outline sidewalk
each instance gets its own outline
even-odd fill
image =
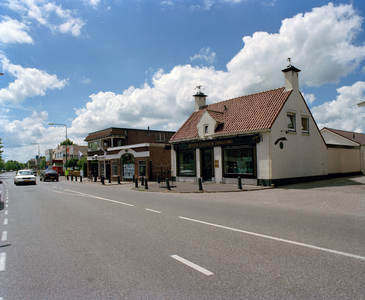
[[[206,182],[202,184],[203,190],[204,191],[200,191],[199,188],[198,183],[184,182],[176,182],[170,183],[171,188],[168,191],[166,188],[166,183],[160,184],[154,181],[152,182],[148,182],[148,189],[145,188],[145,185],[141,185],[141,181],[138,181],[138,188],[135,187],[135,183],[130,181],[118,183],[116,182],[109,183],[106,179],[104,186],[111,186],[115,187],[120,186],[130,186],[131,189],[136,191],[151,192],[179,193],[208,193],[231,192],[238,192],[259,190],[266,189],[270,189],[270,187],[257,186],[251,185],[246,185],[242,184],[242,189],[238,189],[238,185],[234,184],[208,183]],[[97,185],[102,185],[100,180],[96,182],[92,182],[87,179],[83,179],[83,183]]]
[[[166,188],[166,183],[160,184],[154,181],[152,182],[148,182],[148,189],[145,188],[145,185],[141,185],[141,181],[138,182],[138,188],[135,187],[135,183],[130,181],[124,181],[119,184],[116,182],[109,183],[106,179],[104,187],[122,187],[136,191],[147,192],[182,193],[209,193],[232,192],[240,192],[273,189],[269,187],[250,185],[246,185],[242,184],[242,189],[238,189],[238,184],[226,184],[202,182],[203,191],[199,190],[198,183],[184,182],[178,182],[170,183],[172,189],[168,190]],[[324,191],[341,189],[340,190],[350,189],[353,192],[358,192],[363,193],[365,190],[365,176],[361,175],[356,176],[340,177],[316,181],[295,184],[284,186],[280,186],[274,189],[291,190],[297,189],[310,190],[320,190]],[[94,182],[84,178],[82,183],[73,181],[76,183],[83,184],[102,185],[100,181]],[[60,177],[61,180],[67,180],[63,177]],[[73,182],[70,179],[69,182]]]

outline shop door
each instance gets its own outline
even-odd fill
[[[204,181],[211,181],[213,176],[213,168],[212,161],[213,163],[212,156],[212,149],[208,149],[203,149],[201,150],[202,154],[202,177]]]

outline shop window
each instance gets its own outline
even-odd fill
[[[139,176],[146,176],[146,161],[139,161]]]
[[[181,151],[177,152],[177,160],[178,164],[177,168],[178,172],[178,176],[195,176],[195,151],[193,150],[188,150],[186,151]]]
[[[305,133],[309,133],[309,118],[307,117],[302,117],[301,120],[302,128],[302,132]]]
[[[156,137],[156,141],[159,142],[165,142],[165,134],[157,134]]]
[[[112,172],[113,176],[119,175],[118,174],[118,162],[114,161],[116,162],[113,162]]]
[[[224,149],[223,151],[224,159],[223,164],[224,162],[224,171],[225,175],[254,175],[254,154],[253,147],[244,147],[246,148]]]
[[[295,119],[295,114],[289,113],[287,115],[287,129],[290,131],[296,131],[296,127],[295,125],[296,123],[295,121],[296,117]]]

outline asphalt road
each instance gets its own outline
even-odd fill
[[[241,193],[193,194],[133,192],[130,185],[108,187],[93,183],[78,183],[62,180],[58,182],[37,182],[37,186],[15,186],[10,172],[0,175],[5,182],[2,186],[2,201],[7,202],[5,210],[0,213],[0,300],[21,299],[365,299],[365,179],[361,178],[351,185],[305,188],[301,186]]]

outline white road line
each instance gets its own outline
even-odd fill
[[[8,210],[5,210],[5,215],[8,215]]]
[[[146,208],[145,210],[148,211],[157,213],[161,213],[161,211],[154,210]]]
[[[2,252],[1,254],[0,252],[0,271],[5,271],[6,267],[6,252]]]
[[[175,260],[179,261],[184,264],[208,276],[215,274],[206,269],[183,258],[177,255],[171,255],[170,257],[174,258]]]
[[[7,239],[7,231],[3,231],[2,234],[1,241],[6,241]]]
[[[198,220],[188,218],[180,216],[179,218],[182,219],[194,222],[211,226],[219,228],[225,229],[250,235],[268,239],[286,243],[294,245],[308,248],[322,251],[334,254],[340,255],[357,259],[364,260],[365,262],[365,257],[335,250],[320,247],[308,244],[293,241],[284,239],[256,233],[238,229],[224,226],[216,224]]]
[[[8,225],[8,219],[6,219],[8,218],[4,219],[4,223],[2,224],[7,225]]]
[[[134,205],[126,203],[113,200],[105,198],[92,195],[79,192],[70,190],[66,190],[64,191],[68,191],[76,193],[82,196],[88,197],[96,199],[99,199],[105,201],[114,203],[124,205],[133,207]],[[55,190],[54,192],[56,192]]]

